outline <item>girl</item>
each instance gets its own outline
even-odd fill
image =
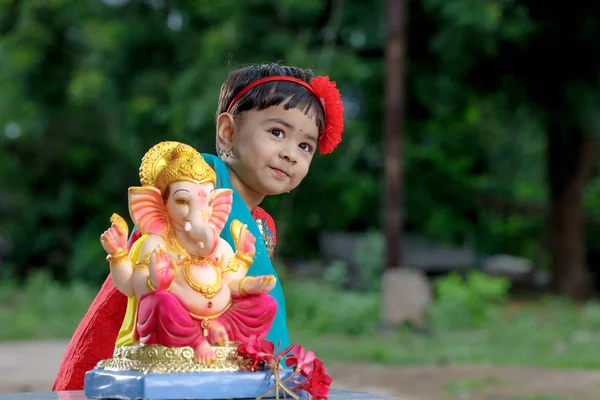
[[[267,64],[246,67],[231,73],[222,85],[216,117],[217,155],[201,154],[215,170],[217,177],[217,187],[232,189],[234,198],[231,214],[221,236],[233,245],[228,223],[235,219],[240,220],[256,238],[256,254],[248,275],[277,275],[271,262],[276,242],[276,232],[273,220],[259,205],[266,196],[286,193],[297,187],[306,175],[317,148],[321,154],[331,153],[341,141],[343,126],[343,104],[335,84],[326,77],[314,77],[310,71],[277,64]],[[108,277],[74,334],[61,364],[52,391],[82,390],[85,373],[94,368],[99,361],[112,357],[116,341],[128,329],[127,298],[118,291]],[[270,293],[278,303],[277,313],[267,338],[282,349],[289,345],[285,314],[285,300],[278,278],[276,287]],[[134,231],[129,243],[129,247],[140,237],[139,231]]]

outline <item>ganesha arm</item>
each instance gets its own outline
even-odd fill
[[[126,249],[126,239],[128,232],[128,227],[126,222],[122,217],[117,214],[112,214],[110,219],[111,227],[101,235],[100,240],[104,249],[109,254],[105,259],[109,262],[111,278],[116,288],[122,293],[127,296],[133,295],[133,286],[131,280],[133,272],[131,257],[130,251]]]
[[[213,263],[220,268],[223,274],[223,279],[225,283],[233,279],[245,276],[250,266],[254,262],[250,256],[246,256],[238,252],[234,252],[229,244],[225,241],[221,239],[221,243],[219,245],[219,249],[212,258]]]
[[[231,292],[232,296],[244,296],[268,293],[276,286],[277,279],[273,274],[257,276],[246,276],[247,271],[240,268],[236,272],[232,273],[232,278],[229,282],[228,285]]]
[[[160,236],[151,234],[142,244],[140,251],[139,257],[133,266],[133,288],[136,297],[141,298],[143,295],[155,290],[158,284],[158,280],[155,272],[153,268],[151,268],[151,259],[152,253],[160,247],[165,248],[164,242]]]
[[[223,279],[225,282],[226,276],[228,277],[227,284],[230,290],[232,296],[246,296],[252,294],[269,293],[276,283],[276,279],[274,275],[254,276],[246,276],[247,271],[239,267],[238,271],[225,273]]]
[[[222,257],[222,264],[221,268],[223,275],[222,279],[225,284],[230,288],[231,293],[235,296],[240,295],[240,282],[246,275],[249,268],[244,265],[240,265],[236,256],[232,251],[228,257]]]
[[[133,296],[134,292],[132,279],[133,273],[133,268],[131,260],[128,258],[129,254],[126,249],[121,249],[114,254],[108,255],[107,260],[109,261],[111,278],[116,288],[126,296]]]
[[[154,278],[154,285],[152,282],[150,264],[150,260],[151,252],[141,253],[140,260],[135,263],[133,267],[134,268],[133,277],[133,287],[136,298],[141,298],[143,295],[148,293],[156,287],[156,278]]]
[[[116,288],[127,297],[140,297],[144,294],[149,292],[148,278],[150,274],[149,266],[149,259],[153,249],[160,244],[160,239],[154,235],[150,235],[143,243],[137,260],[132,260],[133,254],[133,248],[128,257],[116,255],[109,255],[107,258],[110,263],[111,277]],[[120,249],[117,253],[122,253]]]
[[[221,267],[223,274],[223,280],[229,287],[233,296],[244,296],[251,293],[269,292],[277,279],[272,275],[257,277],[246,276],[250,267],[254,262],[253,258],[255,254],[254,239],[243,224],[237,220],[231,222],[231,232],[236,249],[235,253],[229,245],[227,245],[227,251],[222,253]]]
[[[236,277],[241,278],[246,275],[247,271],[254,262],[254,257],[256,250],[254,243],[255,239],[251,233],[247,231],[246,226],[237,220],[233,220],[230,225],[230,229],[236,249],[235,252],[228,262],[228,266],[236,275]]]

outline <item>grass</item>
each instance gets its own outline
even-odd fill
[[[313,349],[326,361],[366,361],[400,365],[465,364],[514,365],[566,368],[600,369],[600,304],[590,303],[581,306],[565,301],[551,298],[525,303],[509,303],[503,306],[491,307],[484,320],[479,312],[468,314],[461,309],[455,314],[451,313],[458,307],[443,307],[445,314],[440,314],[439,310],[432,313],[431,330],[428,335],[418,335],[406,330],[390,335],[377,334],[378,310],[363,312],[372,299],[365,295],[363,301],[346,297],[344,307],[342,301],[325,302],[320,304],[333,304],[324,317],[315,312],[314,317],[317,323],[312,326],[309,319],[297,319],[297,310],[292,309],[290,313],[294,318],[289,319],[292,341]],[[359,334],[349,335],[340,333],[346,320],[355,321],[357,312],[364,331]],[[332,325],[337,324],[336,329],[324,330],[321,318],[330,320]],[[318,294],[307,291],[305,299],[318,298]]]
[[[445,315],[432,321],[432,330],[429,335],[420,335],[404,330],[391,335],[377,334],[378,318],[378,295],[343,292],[313,283],[288,282],[285,286],[291,340],[315,351],[320,358],[330,361],[375,362],[400,365],[475,364],[511,365],[600,369],[600,305],[591,303],[581,306],[554,299],[544,299],[536,302],[504,306],[489,315],[494,316],[490,320],[474,325],[468,318],[460,325],[459,316]],[[98,290],[79,284],[73,284],[67,287],[60,286],[43,275],[37,275],[29,281],[25,287],[18,287],[10,282],[0,283],[0,340],[24,340],[28,339],[69,338],[86,311]],[[453,320],[453,327],[446,325],[447,320]]]
[[[293,332],[292,339],[294,343],[301,343],[306,347],[311,348],[325,360],[332,361],[375,362],[400,365],[466,364],[513,365],[570,368],[581,368],[596,369],[600,368],[600,339],[580,341],[576,335],[564,336],[550,332],[516,332],[506,328],[502,330],[453,332],[438,332],[429,337],[421,337],[410,334],[400,335],[392,338],[380,336],[362,337],[352,337],[337,335],[318,335],[308,332]]]
[[[51,280],[46,274],[40,273],[31,278],[25,286],[19,286],[11,281],[4,281],[0,283],[0,340],[26,340],[60,338],[69,338],[84,315],[96,294],[95,290],[86,285],[76,283],[66,286],[62,286]]]

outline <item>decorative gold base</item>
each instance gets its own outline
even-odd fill
[[[201,372],[231,372],[245,370],[251,370],[251,360],[239,355],[237,351],[238,343],[231,343],[227,346],[211,346],[216,355],[216,361],[212,364],[208,365],[200,363],[194,359],[194,350],[190,347],[167,347],[160,345],[146,345],[140,343],[128,346],[123,346],[116,348],[112,358],[100,361],[95,368],[113,371],[135,371],[143,373]]]

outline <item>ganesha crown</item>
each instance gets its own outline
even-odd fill
[[[165,190],[173,183],[179,181],[190,181],[198,183],[211,182],[216,185],[216,175],[214,171],[206,162],[199,152],[190,146],[179,142],[168,141],[159,143],[151,148],[144,156],[140,168],[140,181],[143,186],[154,186],[164,194]]]

